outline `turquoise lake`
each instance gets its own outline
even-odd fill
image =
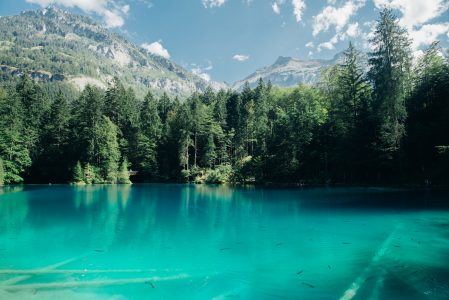
[[[131,186],[99,185],[80,187],[64,186],[34,186],[0,188],[0,299],[114,299],[392,299],[449,299],[449,198],[447,193],[373,188],[307,188],[303,189],[190,185],[135,184]]]

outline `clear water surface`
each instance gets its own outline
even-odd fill
[[[124,186],[28,186],[0,189],[0,299],[115,299],[405,299],[449,299],[449,196],[444,192],[415,191],[369,188],[323,188],[309,189],[251,188],[198,185],[154,185]]]

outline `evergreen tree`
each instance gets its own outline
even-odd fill
[[[404,144],[407,160],[408,173],[413,175],[415,179],[421,183],[434,177],[435,182],[449,180],[448,160],[442,158],[442,149],[449,145],[449,138],[447,132],[449,132],[449,123],[448,119],[449,109],[449,64],[443,59],[442,50],[438,43],[433,43],[425,52],[423,56],[419,59],[413,73],[415,74],[413,91],[407,102],[408,106],[409,117],[407,123],[407,136]]]
[[[7,95],[4,90],[0,89],[0,157],[3,161],[4,175],[4,181],[6,184],[13,183],[19,183],[23,181],[23,175],[25,171],[32,163],[28,146],[24,137],[25,131],[23,123],[23,118],[24,114],[23,109],[23,105],[18,96],[12,91]]]
[[[98,151],[98,144],[96,136],[96,130],[101,122],[103,122],[103,110],[104,104],[101,90],[88,85],[77,100],[72,105],[72,113],[71,126],[72,130],[71,137],[73,147],[71,147],[73,157],[75,158],[74,161],[79,160],[93,164],[98,163],[97,155]]]
[[[163,124],[165,124],[167,123],[168,115],[171,110],[173,110],[173,106],[174,106],[170,99],[168,95],[164,92],[161,98],[158,100],[157,107],[160,119]]]
[[[69,179],[66,174],[72,162],[68,160],[70,136],[70,108],[66,98],[60,91],[52,103],[49,115],[45,122],[41,140],[42,150],[39,161],[40,176],[45,176],[50,182],[65,182]]]
[[[141,171],[146,179],[155,177],[158,175],[157,152],[157,146],[162,133],[162,126],[158,111],[158,103],[152,96],[151,91],[145,97],[140,114],[140,130],[138,140],[138,150],[139,171]]]
[[[329,148],[334,150],[328,154],[329,158],[329,163],[333,165],[334,169],[334,176],[336,180],[347,182],[354,179],[356,169],[361,169],[361,163],[367,157],[366,149],[372,141],[366,139],[365,131],[369,126],[365,113],[366,108],[370,105],[370,87],[366,80],[359,53],[350,42],[348,48],[343,54],[342,63],[334,67],[332,71],[334,77],[333,82],[327,85],[328,96],[331,100],[330,107],[330,116],[328,126],[330,131],[327,140]]]
[[[207,142],[205,146],[205,151],[204,155],[203,160],[204,165],[210,168],[213,168],[215,164],[216,158],[217,160],[216,147],[214,141],[214,137],[212,133],[207,137]]]
[[[96,175],[96,171],[94,167],[88,163],[87,163],[84,168],[83,171],[84,175],[83,173],[84,182],[87,184],[100,183],[100,181],[97,174]]]
[[[3,186],[5,182],[5,173],[3,161],[0,157],[0,186]]]
[[[128,166],[128,162],[126,158],[125,158],[122,163],[119,170],[117,179],[117,183],[120,184],[131,184],[130,175],[129,176]]]
[[[410,90],[410,76],[411,56],[410,41],[406,31],[398,24],[398,20],[391,9],[385,8],[381,13],[372,39],[371,44],[374,49],[370,54],[369,65],[370,63],[370,69],[368,74],[373,86],[376,113],[378,121],[378,143],[376,147],[381,154],[381,158],[390,161],[396,157],[403,137],[405,133],[405,121],[407,115],[405,105],[405,98]]]
[[[37,144],[39,140],[42,128],[43,122],[49,110],[49,101],[47,96],[39,85],[35,83],[26,75],[24,75],[20,82],[17,84],[16,89],[18,95],[22,103],[23,109],[24,131],[24,139],[32,157],[34,158],[38,153]]]
[[[338,109],[339,117],[345,121],[347,130],[352,131],[360,124],[359,119],[362,107],[368,96],[369,87],[364,76],[365,75],[363,69],[360,59],[360,53],[355,48],[351,42],[350,42],[347,50],[343,54],[343,62],[340,66],[340,72],[338,78],[338,91],[341,96],[340,103],[338,103],[339,108]]]
[[[115,183],[117,179],[118,164],[120,157],[119,145],[117,140],[118,128],[107,116],[103,116],[102,122],[98,123],[95,129],[94,144],[95,154],[94,158],[95,166],[99,168],[100,176],[108,183]]]
[[[79,161],[78,160],[73,170],[72,183],[77,184],[84,184],[84,175],[83,170]]]
[[[139,110],[140,106],[132,89],[125,89],[125,88],[117,77],[115,77],[110,87],[106,90],[104,100],[104,114],[111,119],[111,120],[118,128],[118,137],[121,151],[125,156],[130,157],[134,160],[136,159],[131,155],[135,151],[137,135],[139,124]]]

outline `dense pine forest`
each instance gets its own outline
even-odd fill
[[[132,89],[126,87],[116,78],[105,91],[89,85],[77,96],[63,89],[55,91],[24,76],[14,84],[3,83],[0,92],[0,184],[29,183],[130,183],[130,169],[132,182],[164,181],[184,181],[214,183],[235,182],[265,182],[326,184],[404,184],[449,185],[449,63],[435,41],[420,58],[413,60],[410,39],[390,9],[384,9],[379,17],[367,59],[350,43],[339,64],[324,71],[319,85],[280,89],[262,81],[252,90],[247,84],[241,92],[209,89],[203,93],[195,93],[186,99],[171,98],[167,95],[156,97],[149,93],[142,99],[138,99]]]

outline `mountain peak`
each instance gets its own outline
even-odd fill
[[[259,79],[262,79],[266,82],[270,81],[274,85],[282,87],[288,87],[295,86],[301,83],[304,84],[308,84],[312,85],[318,82],[320,75],[322,69],[334,64],[336,60],[330,59],[332,60],[304,59],[305,60],[289,57],[279,56],[275,62],[275,63],[270,66],[258,69],[252,74],[240,81],[234,83],[233,88],[237,90],[241,89],[247,81],[251,87],[255,87]]]
[[[289,57],[279,56],[273,65],[273,66],[277,66],[286,64],[292,60],[294,58]]]

